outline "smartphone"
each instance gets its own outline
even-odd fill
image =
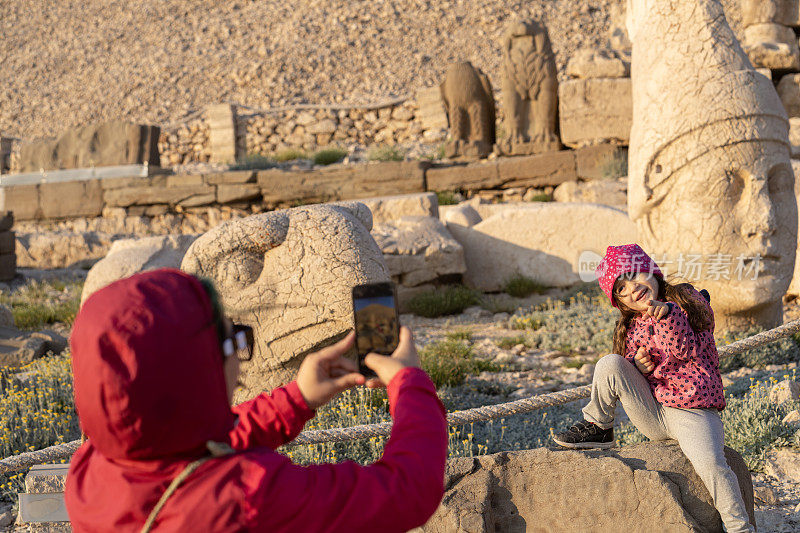
[[[399,322],[397,308],[396,290],[393,282],[383,282],[356,286],[352,290],[354,317],[354,323],[356,334],[356,348],[358,356],[359,372],[368,377],[376,377],[375,373],[364,364],[364,359],[368,353],[373,352],[384,355],[391,355],[396,349],[399,342]]]

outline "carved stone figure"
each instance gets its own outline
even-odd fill
[[[445,105],[450,129],[450,140],[445,147],[445,157],[484,158],[491,153],[495,138],[495,108],[493,92],[489,79],[482,71],[472,66],[470,62],[458,62],[450,65],[440,86],[441,95]]]
[[[352,290],[353,285],[390,280],[380,249],[370,235],[372,219],[369,209],[361,203],[344,202],[269,212],[223,223],[197,239],[187,252],[181,265],[182,270],[213,280],[221,295],[226,312],[236,322],[254,327],[256,345],[252,360],[242,364],[242,387],[233,398],[237,401],[243,401],[292,379],[305,355],[337,340],[353,327]]]
[[[504,126],[507,137],[497,144],[500,151],[507,154],[532,154],[560,149],[557,118],[557,104],[558,85],[556,64],[546,27],[533,20],[511,22],[506,32],[502,43],[503,61],[502,101],[505,115]]]
[[[667,253],[666,273],[710,291],[718,330],[755,323],[769,328],[782,322],[782,298],[792,278],[797,244],[797,211],[788,137],[788,118],[772,83],[754,70],[727,22],[719,0],[629,0],[628,27],[633,45],[633,122],[629,155],[628,207],[631,218],[636,222],[643,247],[658,259]],[[689,269],[686,262],[694,256],[700,268]]]

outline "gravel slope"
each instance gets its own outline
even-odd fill
[[[571,52],[606,41],[611,7],[623,5],[626,0],[288,0],[207,2],[200,0],[59,0],[51,3],[34,0],[3,0],[0,21],[0,134],[28,139],[56,135],[71,125],[118,118],[162,124],[172,122],[208,103],[229,101],[262,108],[291,103],[366,103],[413,92],[415,88],[437,84],[448,62],[466,58],[488,73],[495,85],[499,86],[500,40],[505,23],[514,15],[541,17],[548,25],[561,72]],[[723,0],[734,28],[738,29],[739,0]]]

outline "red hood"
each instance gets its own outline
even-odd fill
[[[163,269],[141,273],[114,283],[93,294],[84,304],[77,316],[71,338],[75,401],[82,428],[98,452],[111,459],[153,459],[204,453],[206,440],[226,441],[235,419],[228,404],[220,350],[210,300],[202,286],[194,277],[180,271]]]

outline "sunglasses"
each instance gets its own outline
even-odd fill
[[[232,324],[231,334],[223,339],[222,346],[222,353],[226,358],[236,355],[240,361],[250,361],[252,357],[254,344],[254,339],[253,328],[248,326],[236,324]]]

